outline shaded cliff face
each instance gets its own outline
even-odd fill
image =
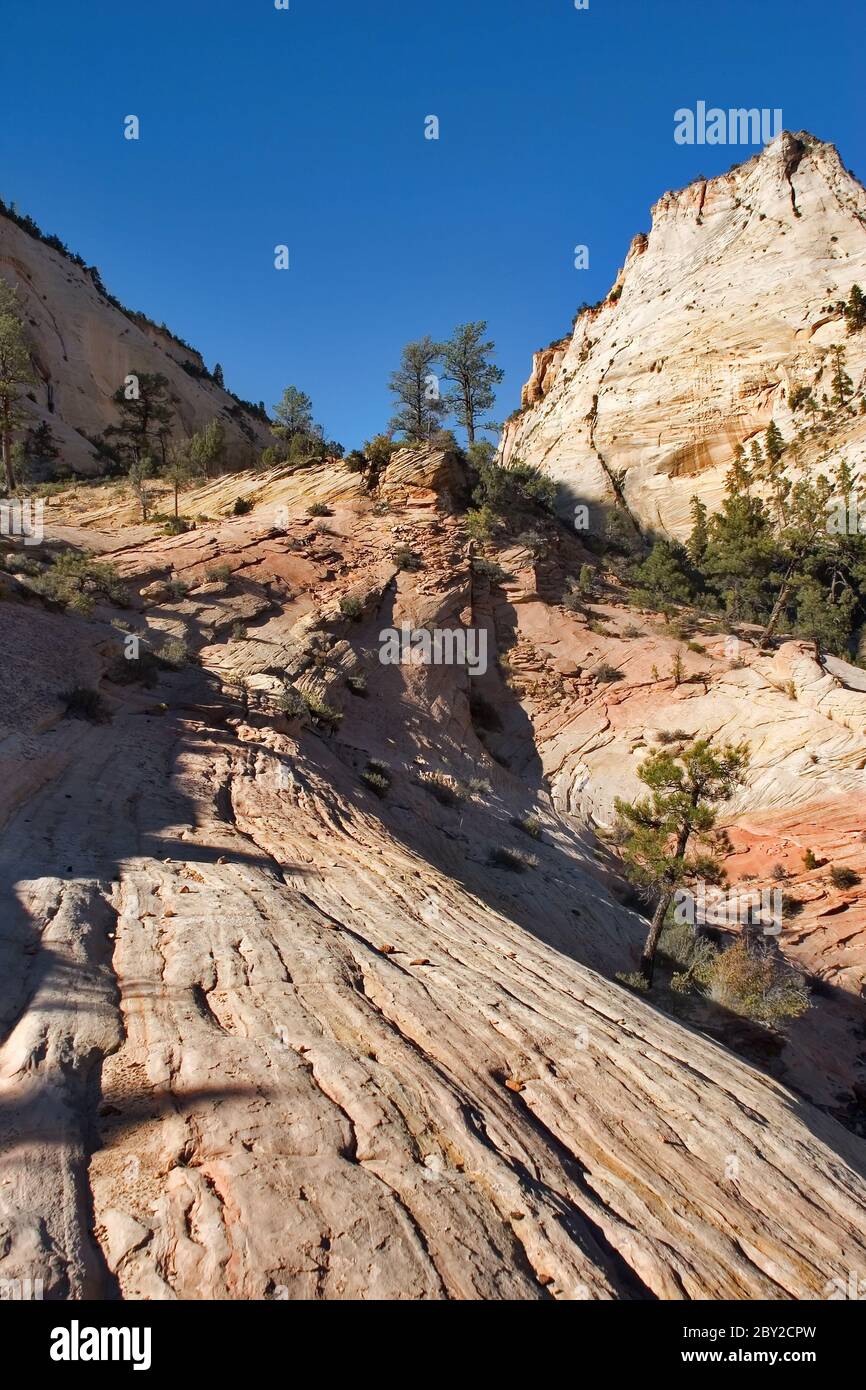
[[[266,422],[242,408],[228,393],[206,378],[200,355],[164,330],[119,310],[99,291],[89,271],[23,229],[7,216],[0,215],[0,277],[18,289],[37,385],[31,388],[31,398],[26,401],[32,427],[47,421],[61,450],[61,460],[80,474],[98,473],[101,466],[89,439],[119,420],[112,397],[130,371],[167,377],[179,434],[186,437],[218,417],[225,427],[228,461],[235,466],[250,465],[254,454],[272,442]]]
[[[834,146],[784,132],[755,158],[721,176],[663,196],[653,209],[651,233],[636,237],[608,300],[579,316],[572,337],[536,355],[519,414],[506,425],[500,452],[543,468],[562,484],[563,499],[613,502],[616,481],[631,512],[644,527],[681,536],[688,528],[688,500],[696,493],[714,510],[736,445],[747,444],[774,419],[788,442],[806,421],[789,410],[787,392],[800,384],[831,396],[829,347],[842,343],[856,393],[862,393],[866,363],[866,333],[849,337],[836,301],[847,299],[853,283],[866,283],[866,192],[842,164]],[[799,449],[798,462],[809,470],[830,452],[860,470],[866,461],[866,416],[843,416]]]
[[[669,727],[753,740],[753,772],[731,812],[733,880],[783,859],[797,873],[803,841],[829,861],[861,865],[864,694],[843,662],[831,679],[796,642],[765,658],[750,650],[732,670],[721,634],[703,639],[678,687],[659,676],[677,646],[659,618],[610,599],[594,624],[562,605],[563,580],[585,557],[577,538],[563,532],[537,564],[518,546],[500,554],[501,574],[477,569],[463,524],[446,502],[461,482],[452,458],[405,450],[388,464],[374,498],[342,464],[234,475],[182,494],[182,511],[214,519],[175,539],[136,524],[114,484],[49,501],[47,542],[89,540],[128,582],[131,608],[98,608],[89,620],[45,609],[12,582],[0,607],[0,671],[14,664],[18,679],[0,708],[0,950],[0,1277],[43,1277],[47,1296],[120,1293],[129,1298],[812,1298],[866,1261],[866,1142],[834,1119],[839,1092],[855,1095],[865,963],[862,892],[833,893],[822,870],[804,874],[791,951],[837,989],[794,1026],[788,1047],[760,1064],[711,1040],[709,1018],[677,1020],[616,984],[613,972],[633,967],[644,930],[593,827],[609,818],[612,795],[635,795],[639,761]],[[383,665],[381,632],[407,621],[420,628],[471,625],[489,634],[490,668],[476,679],[459,666]],[[117,617],[151,641],[184,634],[199,661],[147,688],[113,680],[124,638]],[[60,688],[98,687],[113,717],[105,724],[61,718]],[[287,679],[330,717],[279,713],[273,699]],[[494,856],[503,847],[532,856],[521,873]],[[624,672],[614,686],[593,678],[605,656]],[[242,519],[225,516],[242,495],[253,507]],[[385,765],[387,794],[364,778]],[[532,812],[539,839],[514,824]]]

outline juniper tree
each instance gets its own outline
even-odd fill
[[[715,830],[719,808],[745,779],[750,753],[746,743],[714,748],[710,739],[701,739],[676,752],[663,751],[651,756],[637,771],[650,794],[630,804],[618,798],[616,804],[621,829],[625,832],[623,856],[631,878],[656,897],[656,904],[641,956],[641,972],[648,988],[652,985],[656,953],[666,915],[678,887],[701,880],[715,885],[724,881],[724,869],[715,852],[723,839]]]
[[[489,360],[495,346],[492,341],[483,341],[488,326],[484,320],[460,325],[442,348],[444,379],[454,383],[455,389],[448,398],[448,403],[455,413],[458,423],[466,429],[469,443],[473,444],[481,415],[493,406],[495,399],[495,387],[504,379],[504,372]]]
[[[390,425],[391,432],[402,432],[410,442],[426,442],[447,414],[447,404],[439,390],[437,373],[433,370],[442,355],[442,346],[426,336],[408,344],[403,350],[400,367],[390,377],[389,388],[396,398],[398,407]]]
[[[147,523],[151,496],[151,492],[147,485],[149,480],[153,478],[153,460],[147,455],[133,461],[127,475],[129,484],[132,492],[140,506],[142,521]]]
[[[27,387],[36,381],[31,368],[30,353],[25,339],[20,306],[16,293],[0,280],[0,436],[7,494],[11,496],[15,487],[12,439],[13,431],[24,421],[20,403]]]

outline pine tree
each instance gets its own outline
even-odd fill
[[[830,350],[833,357],[833,370],[831,379],[832,391],[832,404],[844,407],[848,398],[853,392],[853,382],[845,370],[845,349],[838,345],[833,345]]]
[[[149,455],[155,442],[163,457],[174,420],[174,412],[170,404],[169,383],[164,375],[133,372],[129,375],[134,378],[134,386],[123,385],[115,392],[113,398],[120,416],[120,423],[106,427],[105,436],[115,438],[118,452],[134,463]]]
[[[433,369],[442,355],[442,347],[426,335],[423,339],[409,343],[403,350],[400,367],[390,378],[389,388],[397,399],[398,408],[390,424],[391,432],[402,432],[410,443],[428,441],[447,413],[447,403],[439,392],[437,376]]]
[[[296,436],[311,436],[315,428],[312,416],[312,401],[309,395],[292,385],[285,388],[280,402],[274,407],[274,422],[272,432],[288,446]]]
[[[142,457],[134,460],[130,466],[127,477],[131,489],[140,506],[142,521],[146,523],[148,519],[151,496],[148,482],[153,476],[154,472],[152,459],[144,454]]]
[[[692,529],[686,547],[689,558],[695,566],[699,566],[705,554],[708,542],[707,509],[705,505],[695,494],[690,500],[690,512],[692,523]]]
[[[866,324],[866,300],[859,285],[855,283],[851,289],[849,299],[845,309],[845,316],[848,334],[851,335],[862,330]]]
[[[187,449],[175,447],[169,451],[168,458],[163,469],[163,477],[172,484],[173,492],[174,515],[176,519],[179,514],[179,490],[193,475],[193,466]]]
[[[208,479],[218,473],[225,451],[225,431],[221,421],[214,419],[202,430],[195,433],[188,442],[186,453],[192,475],[199,474]]]
[[[444,378],[454,383],[455,391],[448,397],[448,402],[456,416],[458,423],[466,429],[469,443],[474,443],[481,415],[493,406],[495,399],[495,387],[503,380],[504,372],[489,360],[495,346],[492,341],[483,341],[487,328],[485,320],[461,325],[442,347]]]
[[[625,833],[623,856],[633,879],[658,897],[641,958],[641,972],[648,988],[652,985],[656,953],[665,917],[678,887],[699,880],[717,884],[725,879],[722,865],[712,850],[717,847],[718,837],[713,834],[719,807],[744,780],[749,761],[749,747],[743,743],[714,749],[710,740],[698,740],[678,752],[663,751],[650,757],[638,770],[638,777],[650,789],[650,795],[630,805],[618,798],[615,802],[621,828]],[[694,841],[706,847],[709,852],[688,853]]]
[[[0,436],[7,494],[11,496],[15,487],[12,445],[12,433],[23,421],[21,401],[27,386],[34,384],[35,380],[31,367],[30,353],[25,340],[20,304],[14,291],[0,280]]]
[[[215,382],[220,388],[224,389],[225,387],[223,369],[221,363],[216,363],[213,370],[213,378]]]
[[[735,496],[740,494],[749,495],[752,482],[752,477],[747,462],[744,447],[740,444],[736,447],[731,468],[725,478],[725,491],[728,496]]]
[[[691,602],[693,594],[692,584],[688,573],[688,555],[680,543],[659,539],[655,543],[648,557],[635,572],[635,581],[651,606],[664,607],[670,604]]]
[[[784,527],[786,518],[786,505],[791,489],[791,484],[785,475],[783,460],[786,446],[780,431],[774,421],[771,421],[765,435],[765,456],[762,479],[768,483],[773,497],[779,526]]]

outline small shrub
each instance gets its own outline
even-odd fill
[[[522,817],[516,817],[511,823],[533,839],[541,839],[542,829],[542,823],[535,815],[527,815]]]
[[[167,639],[156,653],[157,659],[166,666],[175,669],[180,669],[189,662],[189,654],[187,642],[183,637],[173,636]]]
[[[390,778],[380,772],[368,767],[361,774],[361,779],[370,790],[381,799],[384,799],[390,789],[391,783]]]
[[[420,557],[409,547],[404,545],[398,547],[394,550],[392,558],[397,567],[401,571],[416,572],[422,568],[422,562]]]
[[[343,717],[342,713],[329,705],[324,699],[316,695],[307,695],[305,699],[308,712],[315,723],[332,731],[338,727]]]
[[[246,626],[243,622],[237,621],[232,625],[230,633],[230,641],[238,641],[246,639],[248,635],[248,631]]]
[[[440,772],[432,772],[421,776],[421,784],[439,803],[445,806],[453,806],[459,803],[463,798],[462,789],[445,774]]]
[[[393,773],[388,763],[381,759],[372,758],[367,761],[366,766],[361,775],[361,779],[378,797],[383,798],[390,789],[393,778]]]
[[[700,655],[706,655],[706,648],[699,643],[691,640],[687,642],[687,649],[690,651]]]
[[[691,736],[685,731],[681,729],[677,729],[672,731],[665,730],[657,731],[656,736],[657,741],[665,746],[676,743],[685,742],[689,740]]]
[[[617,668],[606,662],[602,662],[596,669],[593,674],[597,682],[602,683],[612,683],[624,679],[623,673]]]
[[[65,705],[65,716],[85,720],[94,723],[104,723],[109,719],[109,713],[101,695],[96,689],[80,687],[74,687],[60,695]]]
[[[191,528],[191,523],[185,518],[172,516],[167,518],[163,525],[163,531],[166,536],[174,536],[188,532]]]
[[[498,563],[482,556],[475,556],[472,561],[472,567],[474,574],[493,583],[503,583],[513,577]]]
[[[649,987],[645,978],[640,972],[617,972],[615,977],[619,982],[635,992],[644,993],[648,992]]]
[[[493,795],[493,787],[489,780],[477,777],[471,777],[467,783],[467,789],[471,796]]]
[[[777,863],[772,867],[770,876],[773,881],[780,882],[788,880],[788,872],[782,864]]]
[[[364,605],[361,599],[355,596],[346,596],[340,599],[339,604],[340,611],[343,616],[357,622],[362,618],[364,611]]]
[[[302,695],[291,685],[286,685],[275,697],[276,708],[288,719],[299,719],[307,713],[307,705]]]
[[[500,845],[492,848],[490,852],[490,861],[493,865],[515,872],[521,873],[538,866],[538,860],[535,856],[514,848]]]
[[[803,863],[805,871],[809,871],[819,868],[819,861],[810,847],[803,853]]]
[[[765,1024],[771,1024],[800,1016],[810,1007],[809,993],[804,978],[769,949],[749,945],[745,938],[741,938],[716,956],[709,974],[708,994],[717,1003],[733,1012]]]
[[[220,564],[208,567],[205,571],[205,578],[207,582],[211,582],[228,583],[232,578],[233,573],[231,567],[225,563]]]
[[[625,638],[634,638],[644,636],[644,632],[638,627],[630,622],[623,630],[621,636]]]
[[[515,544],[528,551],[535,561],[541,559],[549,549],[549,540],[543,533],[537,530],[530,530],[520,534],[517,538]]]
[[[176,576],[172,576],[166,582],[166,587],[171,597],[176,600],[181,600],[188,594],[190,586],[187,582]]]
[[[788,919],[798,916],[803,912],[805,905],[801,899],[794,897],[787,893],[782,893],[781,913],[783,918]]]
[[[249,514],[253,508],[253,501],[249,498],[238,497],[235,501],[232,510],[232,515],[239,517]]]
[[[307,509],[307,515],[314,518],[321,517],[329,517],[334,514],[325,503],[317,502],[310,505]]]
[[[844,866],[833,866],[830,871],[830,878],[834,887],[844,890],[852,888],[860,883],[861,879],[860,875],[850,867]]]

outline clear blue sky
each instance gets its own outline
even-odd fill
[[[270,0],[3,0],[0,58],[0,193],[98,267],[109,290],[194,343],[241,396],[273,405],[288,382],[307,390],[328,433],[351,448],[385,425],[391,408],[386,381],[404,342],[425,333],[443,337],[460,321],[486,317],[506,376],[494,415],[501,420],[517,403],[533,350],[566,331],[577,305],[605,294],[635,232],[649,227],[649,206],[666,190],[750,156],[755,150],[675,145],[673,111],[703,98],[709,105],[783,108],[785,125],[836,142],[847,165],[866,177],[863,9],[858,0],[591,0],[587,12],[564,0],[294,0],[280,12]],[[139,143],[123,139],[123,117],[134,112],[142,120]],[[574,270],[573,247],[580,242],[590,248],[590,270]],[[290,246],[290,271],[272,268],[276,243]],[[442,121],[439,143],[422,138],[429,113]]]

